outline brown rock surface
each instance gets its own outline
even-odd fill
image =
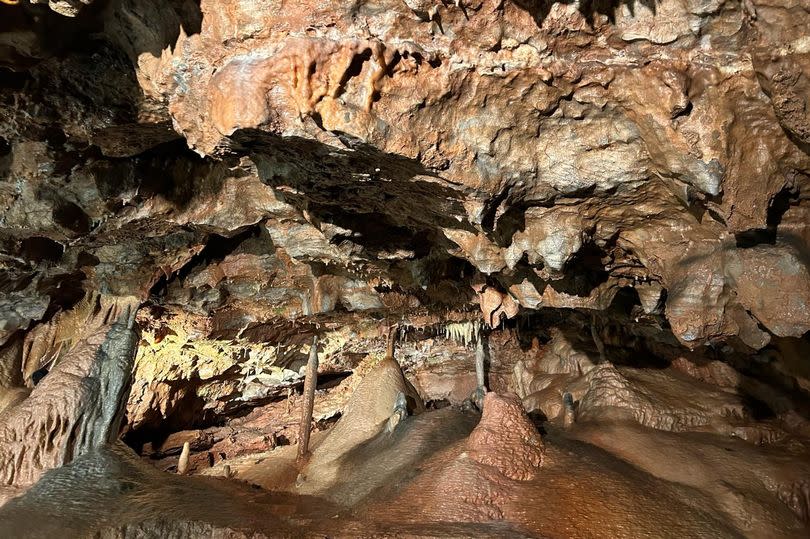
[[[526,416],[519,400],[512,395],[500,396],[495,393],[488,393],[484,400],[484,408],[481,420],[468,438],[468,449],[470,457],[481,464],[493,467],[510,479],[525,481],[536,477],[543,458],[543,444],[539,434]]]
[[[268,537],[300,529],[317,534],[431,536],[545,535],[553,537],[804,536],[809,513],[806,461],[810,438],[810,10],[807,0],[656,0],[652,2],[556,2],[533,0],[256,1],[252,0],[2,0],[0,4],[0,479],[0,501],[24,523],[39,504],[59,520],[58,502],[82,484],[92,493],[62,514],[78,536],[125,537],[144,535]],[[303,365],[317,334],[320,361],[311,459],[294,463]],[[190,443],[189,473],[219,475],[218,479],[167,478],[185,441]],[[486,342],[483,400],[474,371],[474,343]],[[388,332],[398,336],[396,359],[384,357]],[[111,442],[122,437],[151,467]],[[132,330],[113,325],[125,312],[135,320]],[[239,480],[278,491],[253,495]],[[207,491],[227,510],[217,514],[205,500]],[[269,514],[252,514],[253,501]]]
[[[737,280],[736,260],[748,257],[746,241],[732,236],[777,229],[785,209],[804,207],[809,167],[805,114],[808,56],[802,31],[808,20],[800,5],[661,1],[655,10],[618,5],[611,14],[594,7],[486,1],[464,7],[436,5],[439,23],[423,19],[431,9],[392,0],[356,9],[343,1],[321,6],[268,4],[256,10],[250,2],[173,2],[162,8],[128,1],[62,21],[63,33],[87,25],[103,28],[103,67],[81,52],[62,60],[40,50],[27,93],[8,92],[5,110],[8,171],[22,183],[5,195],[4,233],[12,241],[33,231],[60,243],[93,230],[96,241],[71,243],[58,263],[68,272],[81,269],[81,251],[100,260],[96,268],[82,270],[94,284],[141,297],[160,278],[147,267],[172,274],[198,252],[211,231],[227,236],[258,223],[294,261],[333,263],[351,268],[347,273],[316,268],[311,283],[296,282],[297,290],[312,289],[295,309],[311,313],[338,308],[367,309],[383,306],[373,289],[375,280],[397,283],[411,294],[441,297],[417,268],[429,257],[460,257],[499,281],[506,317],[519,307],[605,308],[627,277],[662,286],[667,293],[665,312],[677,337],[690,346],[738,334],[755,348],[764,342],[753,330],[757,322],[778,335],[800,335],[808,329],[808,314],[799,303],[779,322],[746,298],[748,285]],[[789,288],[800,293],[807,287],[803,239],[792,256],[761,240],[752,256],[777,265],[753,270],[759,280],[797,279]],[[45,316],[47,298],[29,291],[9,311],[5,328],[11,332]],[[170,123],[204,159],[152,150],[169,139],[158,131]],[[134,251],[110,245],[116,228],[154,238]],[[158,167],[170,170],[173,186],[158,186],[147,176]],[[66,189],[61,170],[38,165],[64,158],[72,164]],[[109,85],[91,94],[86,89],[104,68]],[[107,276],[121,272],[125,251],[131,276],[114,285]],[[65,134],[44,146],[40,134],[51,126]],[[69,149],[83,141],[98,145],[102,155]],[[34,102],[46,94],[54,99],[34,113]],[[105,106],[117,110],[117,116],[103,117]]]

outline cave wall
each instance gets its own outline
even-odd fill
[[[651,342],[645,349],[669,360],[722,353],[741,364],[771,355],[800,358],[810,330],[810,81],[810,5],[805,1],[674,0],[552,3],[538,0],[265,2],[260,10],[250,0],[175,0],[159,3],[130,0],[62,1],[0,4],[0,406],[18,415],[39,369],[67,366],[89,336],[114,322],[109,305],[137,306],[140,343],[127,411],[130,429],[201,427],[253,400],[270,400],[297,383],[311,334],[327,332],[325,369],[338,374],[357,368],[356,357],[378,351],[389,325],[440,335],[448,322],[516,329],[536,312],[559,327],[563,318],[602,348],[612,320],[623,326],[620,336]],[[806,391],[807,369],[798,361],[784,375],[785,384]],[[507,361],[506,373],[532,345],[530,336]],[[624,375],[600,368],[597,374],[611,380]]]

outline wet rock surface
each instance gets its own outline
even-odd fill
[[[663,0],[651,2],[542,2],[530,0],[259,2],[245,0],[1,0],[0,16],[0,537],[274,537],[281,536],[804,537],[810,516],[810,116],[810,5],[804,0]],[[307,357],[320,356],[311,425],[301,418]],[[296,457],[301,429],[312,429],[309,453]]]

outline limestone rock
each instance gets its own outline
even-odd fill
[[[0,414],[0,469],[3,484],[19,487],[31,486],[45,471],[70,463],[73,459],[109,444],[117,438],[123,416],[120,403],[129,388],[132,365],[137,344],[135,332],[121,324],[108,326],[88,335],[31,393],[24,401]]]

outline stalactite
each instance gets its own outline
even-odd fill
[[[481,323],[478,319],[459,322],[450,322],[445,325],[444,330],[444,335],[446,339],[450,339],[463,344],[467,346],[473,342],[477,342],[480,338]]]
[[[400,334],[404,334],[406,332],[400,332],[400,329],[398,325],[393,325],[395,326],[390,327],[387,341],[386,359],[394,359],[395,348],[398,338],[400,338]]]
[[[598,351],[601,363],[605,363],[606,359],[606,355],[604,343],[602,339],[599,334],[597,327],[597,320],[596,315],[592,315],[591,319],[590,330],[592,338]]]
[[[566,428],[572,426],[575,421],[575,409],[573,397],[571,393],[567,392],[563,394],[563,424]]]
[[[479,338],[476,345],[475,362],[475,369],[476,373],[477,387],[482,390],[486,391],[485,370],[485,358],[486,354],[485,347],[485,343],[483,338]]]

